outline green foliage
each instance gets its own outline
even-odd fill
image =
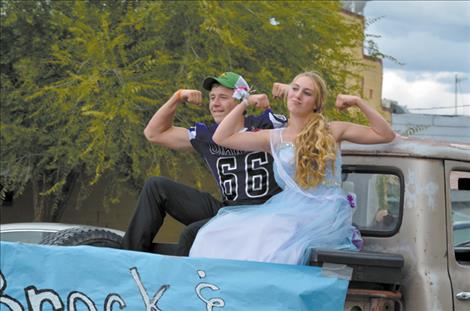
[[[181,168],[191,164],[194,183],[200,185],[204,170],[199,157],[150,146],[141,133],[154,112],[178,88],[201,88],[202,78],[229,70],[241,73],[259,92],[269,92],[274,81],[289,82],[297,73],[312,69],[322,74],[328,82],[332,100],[337,92],[346,92],[346,80],[352,76],[359,63],[349,51],[363,42],[361,25],[346,22],[340,12],[340,3],[333,1],[79,1],[5,1],[1,2],[2,43],[1,48],[1,164],[0,181],[3,191],[14,190],[18,195],[29,181],[33,184],[36,220],[58,220],[73,190],[85,196],[104,175],[108,181],[107,203],[116,203],[124,186],[139,189],[148,175],[165,174],[179,180],[185,172]],[[207,109],[189,108],[179,110],[176,119],[177,125],[187,127],[196,120],[211,121]],[[277,102],[274,110],[283,111],[283,103]],[[330,102],[327,113],[335,115]]]
[[[369,33],[365,33],[365,47],[367,54],[368,55],[374,58],[384,60],[382,59],[386,59],[398,65],[405,65],[405,64],[399,61],[399,60],[392,56],[381,52],[377,43],[374,39],[378,39],[382,36],[374,34]],[[367,20],[365,25],[366,29],[371,25],[377,22],[378,22],[384,18],[384,16],[381,16],[373,18]]]

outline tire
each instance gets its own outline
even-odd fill
[[[90,227],[77,227],[59,231],[44,238],[39,244],[46,245],[73,246],[82,245],[89,245],[101,247],[121,248],[122,237],[115,233],[105,229],[94,228]]]

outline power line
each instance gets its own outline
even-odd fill
[[[406,108],[409,110],[423,110],[440,109],[452,109],[456,107],[457,106],[448,106],[446,107],[438,107],[422,108]],[[460,105],[459,107],[458,105],[457,108],[464,107],[470,107],[470,105]]]

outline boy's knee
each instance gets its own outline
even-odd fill
[[[168,183],[169,179],[159,176],[152,176],[147,179],[144,186],[145,189],[153,190],[158,189],[163,189],[167,188]]]

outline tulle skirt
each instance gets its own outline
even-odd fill
[[[357,250],[362,241],[358,232],[352,225],[352,213],[354,205],[350,197],[339,187],[318,186],[312,196],[305,196],[298,192],[287,189],[276,195],[263,204],[225,207],[199,231],[190,252],[190,257],[219,258],[290,264],[304,264],[308,262],[311,248],[345,249]]]

